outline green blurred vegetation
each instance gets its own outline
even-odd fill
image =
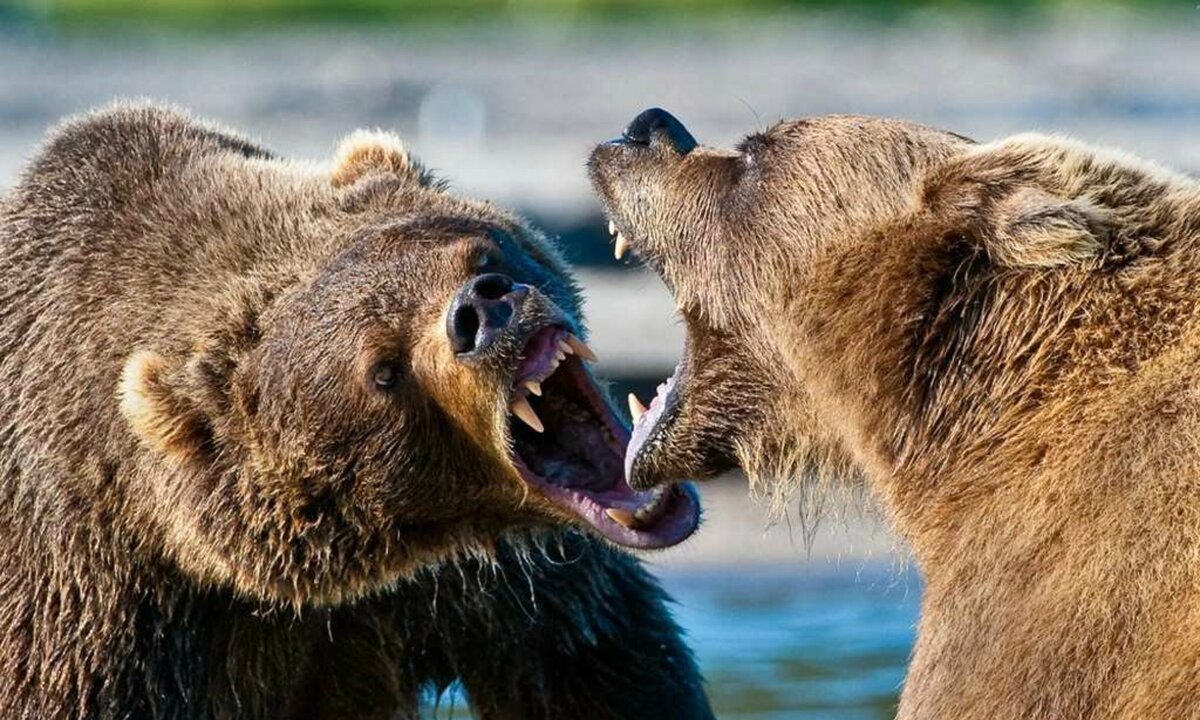
[[[1180,0],[943,0],[916,0],[908,3],[885,0],[587,0],[0,0],[0,23],[5,19],[71,27],[135,24],[159,25],[198,29],[274,25],[328,24],[363,25],[447,24],[508,19],[622,21],[653,19],[711,19],[762,16],[791,12],[839,11],[881,20],[898,19],[919,11],[981,12],[1002,17],[1013,17],[1063,9],[1084,10],[1096,7],[1132,7],[1142,11],[1181,9],[1189,4]]]

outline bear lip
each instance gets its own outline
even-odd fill
[[[681,392],[680,379],[684,373],[682,360],[667,379],[658,385],[655,396],[644,412],[636,418],[630,440],[626,448],[624,467],[626,482],[633,486],[640,486],[637,477],[640,463],[643,457],[651,455],[678,415]]]
[[[677,483],[645,491],[634,490],[625,480],[624,459],[631,432],[613,410],[577,353],[563,353],[562,346],[570,336],[561,326],[549,325],[531,334],[513,377],[510,457],[521,478],[540,495],[575,518],[584,521],[602,536],[619,545],[642,549],[660,548],[674,545],[689,537],[698,525],[700,513],[698,495],[690,483]],[[522,403],[534,414],[534,424],[515,409]],[[531,391],[528,382],[533,382],[538,391]]]

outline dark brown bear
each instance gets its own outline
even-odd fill
[[[350,137],[332,168],[294,164],[178,112],[145,106],[120,106],[62,125],[0,204],[0,482],[4,492],[0,568],[0,716],[13,718],[412,717],[422,689],[461,679],[481,717],[709,717],[695,668],[656,586],[632,558],[570,530],[547,530],[556,520],[588,525],[617,543],[648,548],[678,542],[694,529],[697,511],[690,489],[636,494],[621,479],[620,458],[627,433],[586,369],[578,297],[553,246],[517,219],[492,206],[450,196],[386,134]],[[628,532],[603,511],[648,507],[655,512],[647,529]],[[542,431],[512,428],[510,409]]]
[[[1028,134],[983,144],[914,123],[870,117],[830,116],[783,122],[727,151],[700,146],[673,116],[657,109],[640,115],[621,140],[598,147],[590,160],[593,177],[621,237],[671,285],[688,329],[687,351],[678,371],[636,426],[626,459],[635,487],[742,466],[757,485],[779,491],[816,471],[864,478],[916,555],[926,581],[920,631],[899,709],[900,718],[1195,718],[1200,694],[1200,269],[1200,182],[1130,156],[1062,138]]]

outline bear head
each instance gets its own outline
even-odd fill
[[[637,492],[624,483],[621,460],[629,432],[590,369],[578,291],[554,244],[517,217],[492,205],[456,197],[412,159],[396,137],[383,133],[357,133],[344,143],[332,167],[291,164],[227,140],[214,149],[207,132],[177,161],[158,157],[155,175],[129,189],[140,249],[123,257],[128,302],[148,305],[148,327],[113,329],[125,345],[115,391],[124,423],[138,443],[123,461],[144,544],[158,537],[168,556],[194,577],[256,597],[292,603],[332,603],[385,587],[418,568],[463,553],[487,553],[493,541],[508,529],[564,522],[582,526],[624,547],[653,548],[679,543],[698,525],[698,501],[688,486]],[[171,117],[153,132],[161,149],[181,119]],[[629,528],[612,517],[641,511],[641,522]]]
[[[755,478],[796,479],[820,472],[863,472],[881,478],[950,476],[948,464],[979,457],[1035,408],[1047,408],[1067,375],[1079,376],[1082,356],[1118,345],[1105,330],[1097,293],[1115,283],[1136,283],[1137,260],[1172,233],[1168,203],[1192,193],[1180,178],[1155,166],[1060,138],[1026,134],[983,146],[959,135],[908,122],[856,116],[830,116],[784,122],[746,138],[733,151],[704,147],[670,114],[654,108],[638,116],[619,139],[597,146],[589,161],[590,174],[622,247],[628,247],[660,275],[672,292],[688,333],[684,358],[636,425],[626,456],[627,476],[634,487],[648,487],[680,477],[705,477],[739,465]],[[1162,345],[1139,337],[1140,353]],[[1126,362],[1107,356],[1097,368]],[[898,495],[913,490],[913,483],[894,486]]]

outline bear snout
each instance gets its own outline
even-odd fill
[[[515,326],[520,315],[519,310],[529,292],[529,287],[515,282],[510,276],[498,273],[488,273],[472,278],[457,292],[446,315],[446,333],[452,349],[458,355],[480,355],[488,351],[506,331]]]
[[[652,108],[644,111],[635,117],[623,131],[620,141],[626,144],[651,146],[661,142],[681,156],[690,153],[699,144],[682,123],[670,113],[660,108]]]

